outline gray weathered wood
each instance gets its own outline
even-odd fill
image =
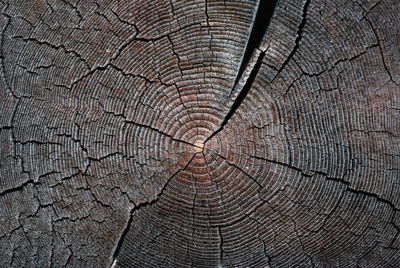
[[[0,70],[0,267],[182,267],[400,267],[400,0],[266,0],[260,3],[254,0],[0,0]]]

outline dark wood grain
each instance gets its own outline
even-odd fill
[[[136,0],[0,0],[0,267],[400,267],[400,2],[396,0],[284,0],[259,2],[254,0]]]

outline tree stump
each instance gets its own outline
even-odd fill
[[[400,267],[400,0],[172,0],[168,1],[134,0],[1,0],[0,141],[0,267]]]

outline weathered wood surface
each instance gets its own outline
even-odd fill
[[[246,0],[135,0],[1,0],[0,141],[0,267],[110,267],[113,263],[117,267],[400,267],[400,0],[285,0],[258,2]]]

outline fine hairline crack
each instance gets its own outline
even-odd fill
[[[166,188],[173,178],[180,172],[186,169],[190,164],[193,161],[194,157],[200,152],[196,152],[186,164],[184,167],[179,169],[169,178],[160,191],[157,195],[155,199],[148,201],[139,203],[131,208],[129,214],[129,219],[122,232],[117,243],[111,260],[113,266],[116,262],[116,260],[121,250],[122,246],[123,243],[129,231],[133,221],[133,217],[135,213],[135,212],[144,207],[155,204],[160,198],[164,192]]]

